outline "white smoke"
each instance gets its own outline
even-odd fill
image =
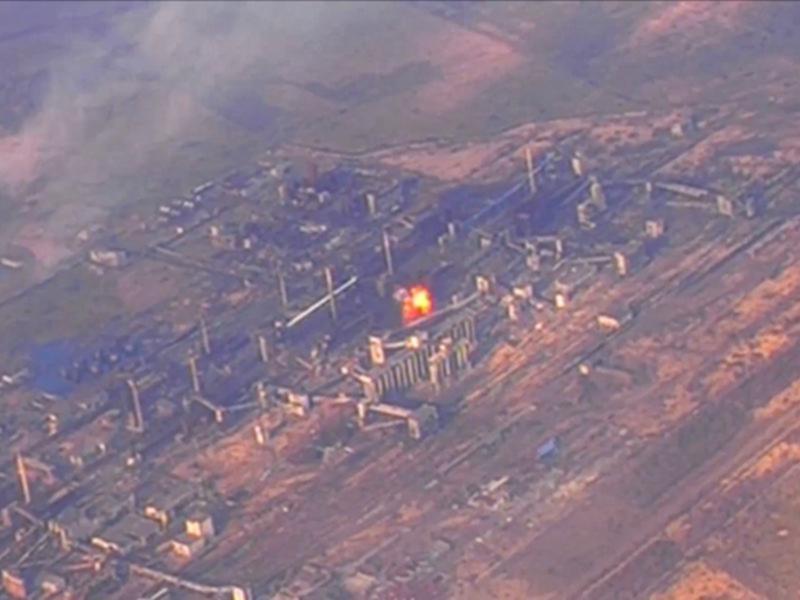
[[[258,132],[249,132],[215,115],[210,101],[243,88],[259,94],[275,72],[287,72],[287,64],[301,72],[307,53],[321,29],[342,27],[358,16],[359,6],[347,4],[263,2],[169,2],[141,4],[106,19],[104,30],[72,33],[64,50],[48,66],[48,84],[39,109],[27,119],[17,132],[0,136],[0,184],[20,205],[33,198],[46,216],[45,229],[65,239],[82,226],[106,214],[115,205],[129,200],[130,190],[145,190],[152,167],[162,170],[172,162],[181,169],[181,144],[199,140],[210,146],[216,138],[255,137]]]

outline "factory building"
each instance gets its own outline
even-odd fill
[[[432,330],[428,341],[422,342],[415,348],[405,348],[390,357],[368,372],[368,376],[374,385],[378,400],[392,392],[400,392],[420,384],[429,383],[438,388],[455,375],[471,367],[470,356],[477,342],[475,323],[477,312],[467,308],[460,314],[446,319]],[[383,353],[382,346],[377,338],[373,338],[370,342],[373,358]]]

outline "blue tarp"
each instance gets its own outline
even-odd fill
[[[537,451],[537,458],[540,460],[544,460],[549,458],[553,458],[558,452],[559,448],[559,443],[557,438],[552,438],[540,445]]]
[[[68,394],[74,386],[62,376],[61,369],[69,367],[77,352],[77,348],[72,342],[65,340],[59,340],[34,347],[30,357],[33,374],[33,386],[43,392],[59,396]]]

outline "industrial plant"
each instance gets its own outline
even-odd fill
[[[608,521],[570,511],[590,489],[614,499],[643,520],[684,476],[716,467],[711,457],[769,407],[789,376],[757,362],[777,351],[765,342],[751,357],[746,341],[770,325],[746,311],[781,294],[779,283],[791,265],[785,240],[797,233],[797,218],[783,198],[799,173],[788,167],[758,185],[722,174],[705,186],[665,170],[727,125],[730,113],[672,115],[673,126],[653,133],[660,143],[619,156],[603,155],[582,134],[569,134],[547,145],[520,137],[504,154],[490,185],[445,185],[422,174],[373,161],[286,147],[150,207],[88,239],[84,255],[72,269],[104,281],[134,280],[137,295],[174,283],[168,295],[63,352],[54,344],[2,373],[0,552],[3,594],[8,598],[208,599],[446,598],[465,585],[483,586],[498,572],[509,580],[522,577],[526,549],[556,546],[559,522],[580,547],[592,526],[623,533],[633,526],[615,512]],[[665,534],[654,527],[651,539],[609,572],[588,571],[563,598],[643,598],[655,571],[668,573],[698,549],[704,529],[738,510],[727,493],[755,494],[756,484],[737,471],[722,490],[702,487]],[[725,393],[724,407],[661,394],[658,387],[701,368],[693,395]],[[773,291],[737,313],[750,324],[743,334],[725,320],[720,307],[766,285]],[[744,344],[720,364],[697,362],[700,344],[724,344],[734,338]],[[543,583],[559,576],[558,552],[535,573]],[[719,342],[702,324],[712,322],[727,339]],[[765,451],[754,436],[745,442],[750,453]],[[752,379],[755,393],[743,393],[736,381]],[[762,480],[780,476],[780,466],[759,473]],[[641,125],[650,115],[619,117]],[[659,357],[655,339],[670,349]]]

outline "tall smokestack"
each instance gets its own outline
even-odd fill
[[[258,335],[258,341],[259,355],[260,359],[263,363],[267,363],[269,357],[268,346],[266,338],[262,335]]]
[[[331,313],[333,320],[336,321],[337,319],[337,308],[334,291],[332,271],[330,267],[326,267],[324,272],[325,276],[327,291],[330,301],[329,299]]]
[[[387,272],[390,276],[394,274],[393,262],[390,241],[388,231],[384,228],[382,236],[383,246]]]
[[[577,177],[582,178],[584,174],[583,156],[580,153],[576,152],[571,160],[571,164],[573,172]]]
[[[286,309],[288,306],[288,297],[286,285],[284,277],[282,271],[278,267],[277,274],[278,286],[282,308]]]
[[[266,386],[263,381],[258,381],[255,388],[256,394],[256,399],[259,405],[262,410],[267,410],[269,405],[268,399],[268,395]]]
[[[201,390],[200,387],[200,381],[198,372],[197,367],[197,358],[194,356],[189,356],[189,366],[192,385],[192,388],[194,392],[199,394]]]
[[[376,199],[375,195],[371,193],[367,193],[365,196],[365,200],[366,204],[367,212],[370,217],[374,216],[376,212]]]
[[[627,257],[620,252],[614,252],[613,256],[616,269],[619,276],[623,277],[628,274],[628,264]]]
[[[23,503],[28,506],[31,502],[31,494],[24,460],[21,454],[17,452],[16,457],[16,468],[23,498]]]
[[[525,147],[525,151],[527,170],[528,181],[531,195],[536,195],[536,184],[534,170],[533,160],[531,151],[529,147]]]
[[[144,432],[144,424],[138,388],[134,380],[127,378],[126,383],[130,391],[133,413],[133,424],[132,429],[137,432]]]
[[[205,319],[201,317],[200,322],[200,328],[202,345],[204,353],[207,355],[211,354],[211,349],[209,336],[207,326]]]

